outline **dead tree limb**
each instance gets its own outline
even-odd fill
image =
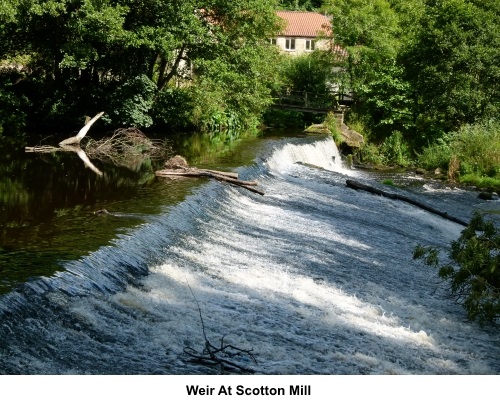
[[[256,186],[259,183],[256,181],[246,181],[238,180],[231,176],[225,174],[221,174],[224,172],[215,172],[207,170],[199,170],[194,168],[187,170],[161,170],[156,172],[157,175],[161,177],[170,176],[196,177],[210,177],[222,181],[226,181],[238,185]]]
[[[46,145],[40,145],[42,146],[29,147],[25,147],[25,152],[32,153],[30,152],[39,153],[50,153],[64,150],[63,148]]]
[[[357,190],[362,190],[391,199],[404,201],[424,210],[456,223],[464,226],[468,226],[467,222],[453,216],[452,216],[445,212],[436,209],[428,205],[405,196],[394,193],[387,192],[372,186],[367,185],[356,181],[348,179],[346,182],[347,187]]]
[[[233,178],[234,179],[238,179],[239,176],[238,173],[232,172],[226,172],[213,170],[207,169],[203,169],[203,171],[217,175],[221,175],[227,177]]]
[[[187,284],[189,289],[197,306],[198,311],[202,327],[202,331],[205,342],[204,348],[201,354],[192,348],[188,347],[184,348],[183,352],[194,360],[202,364],[209,365],[219,365],[222,375],[224,372],[224,368],[229,366],[229,368],[251,374],[256,372],[252,369],[241,365],[232,360],[227,359],[239,356],[249,356],[257,365],[257,361],[252,353],[253,349],[241,349],[232,345],[224,345],[224,336],[221,337],[220,342],[220,347],[213,346],[208,339],[206,335],[205,326],[200,305],[188,282]]]
[[[86,123],[84,127],[80,130],[76,136],[68,138],[59,143],[60,146],[66,145],[79,144],[80,142],[87,133],[92,125],[105,113],[101,112],[95,116],[89,121]]]
[[[257,194],[264,195],[264,193],[253,186],[258,186],[258,182],[254,181],[247,181],[239,180],[227,173],[210,170],[206,170],[194,168],[184,168],[186,169],[164,170],[156,171],[155,175],[161,177],[173,177],[177,176],[184,177],[206,177],[213,178],[219,181],[228,183],[239,186]]]

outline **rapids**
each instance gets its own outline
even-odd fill
[[[344,167],[333,140],[320,138],[274,140],[252,165],[238,168],[242,179],[258,179],[265,196],[214,182],[207,182],[181,202],[165,207],[161,214],[150,216],[145,224],[79,260],[67,261],[64,270],[51,277],[40,277],[27,282],[0,298],[0,372],[6,374],[216,374],[220,369],[194,363],[182,352],[187,346],[202,351],[204,342],[200,310],[207,338],[216,346],[223,335],[224,342],[253,351],[257,363],[247,356],[237,360],[261,374],[496,374],[500,372],[500,338],[497,329],[468,322],[461,306],[447,296],[446,286],[439,280],[434,269],[412,260],[412,251],[417,243],[447,247],[463,227],[399,201],[390,200],[345,188],[345,179],[352,177],[374,182],[372,175]],[[453,214],[468,219],[475,207],[466,192],[429,188],[418,195],[410,189],[404,192],[440,207],[455,203]]]

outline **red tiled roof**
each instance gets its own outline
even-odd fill
[[[284,31],[280,34],[286,36],[309,37],[316,37],[320,34],[331,34],[331,24],[329,18],[319,13],[313,12],[287,11],[277,11],[277,15],[286,21],[286,25]]]

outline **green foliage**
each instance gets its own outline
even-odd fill
[[[460,130],[452,134],[453,141],[451,147],[454,153],[462,163],[461,174],[476,174],[481,176],[498,177],[500,180],[500,121],[488,121],[486,122],[467,125],[463,126]]]
[[[194,123],[201,127],[224,127],[253,126],[259,121],[265,109],[273,102],[271,94],[273,87],[278,85],[280,81],[276,67],[281,57],[275,48],[267,43],[262,43],[257,47],[244,44],[237,49],[228,50],[225,55],[221,55],[215,59],[198,59],[194,61],[197,75],[191,88],[193,104],[193,113]]]
[[[397,58],[401,45],[402,30],[399,24],[400,17],[387,0],[379,0],[368,2],[360,0],[331,0],[326,2],[325,9],[334,16],[332,22],[335,42],[343,46],[349,53],[344,65],[343,87],[352,91],[354,95],[354,108],[357,113],[363,115],[371,129],[373,136],[379,140],[384,138],[386,134],[396,130],[408,131],[413,125],[411,108],[413,104],[410,85],[404,77],[404,68],[397,63]]]
[[[189,124],[208,125],[219,116],[224,116],[226,123],[255,123],[271,100],[271,88],[279,86],[279,80],[276,74],[277,50],[268,43],[278,28],[278,20],[274,11],[278,2],[272,0],[229,1],[225,0],[174,0],[170,1],[154,0],[46,0],[15,1],[0,9],[0,60],[10,60],[18,55],[29,55],[29,63],[25,66],[28,73],[21,86],[14,88],[16,97],[28,96],[34,108],[28,113],[31,124],[47,125],[51,121],[62,125],[62,119],[73,121],[78,116],[109,109],[107,119],[109,124],[150,126],[160,111],[168,112],[163,101],[168,98],[182,101],[181,110],[188,107],[183,98],[173,98],[169,89],[174,86],[203,87],[198,91],[192,91],[188,98],[197,102],[196,96],[206,91],[212,93],[199,102],[212,101],[213,105],[190,103],[196,119],[187,120]],[[168,93],[162,101],[162,91]],[[159,124],[169,121],[164,118]]]
[[[405,167],[410,165],[412,162],[410,150],[408,145],[403,138],[402,134],[398,131],[394,131],[391,135],[384,140],[379,149],[382,156],[382,160],[384,164],[393,165],[397,165]]]
[[[423,149],[422,153],[418,155],[418,161],[421,166],[429,169],[440,168],[447,169],[449,161],[452,157],[456,157],[460,162],[460,181],[478,184],[496,184],[500,179],[500,122],[493,120],[488,121],[464,125],[460,130],[452,132],[437,140],[429,146]]]
[[[450,160],[453,155],[449,142],[450,141],[443,138],[438,138],[435,143],[424,148],[421,153],[417,154],[418,165],[426,169],[431,169],[433,170],[437,168],[448,169],[448,164]]]
[[[115,91],[111,92],[109,96],[108,109],[108,116],[102,119],[117,123],[124,126],[147,127],[152,126],[153,122],[150,112],[153,103],[153,99],[156,90],[156,86],[146,75],[140,75],[125,82],[117,87]]]
[[[365,142],[362,146],[359,152],[360,156],[360,160],[364,163],[368,163],[378,165],[384,164],[384,158],[381,154],[379,148],[374,144],[370,142]]]
[[[323,0],[281,0],[279,2],[280,8],[288,10],[297,10],[314,11],[322,6]]]
[[[273,128],[281,129],[286,128],[303,128],[305,120],[304,113],[297,111],[293,111],[274,109],[270,109],[266,111],[263,117],[263,121],[266,126]]]
[[[451,248],[448,255],[450,262],[440,267],[439,250],[433,247],[425,247],[418,245],[414,250],[414,259],[422,259],[425,264],[439,268],[439,276],[449,282],[451,294],[462,304],[467,312],[469,319],[476,320],[482,325],[491,322],[496,322],[500,317],[500,232],[491,221],[486,221],[480,214],[475,213],[468,226],[463,230],[459,239],[451,243]]]
[[[329,129],[332,135],[332,137],[337,146],[341,146],[340,145],[345,142],[339,127],[339,123],[337,119],[333,113],[328,113],[326,117],[324,122],[325,126]]]
[[[400,58],[405,67],[407,80],[411,83],[415,97],[415,113],[418,118],[417,126],[427,133],[427,139],[432,141],[445,132],[456,130],[465,124],[497,116],[499,111],[500,92],[498,84],[500,77],[500,27],[500,2],[496,0],[481,1],[477,0],[445,0],[441,1],[427,0],[425,4],[414,36]]]
[[[478,174],[466,174],[460,176],[460,182],[466,184],[473,185],[481,188],[492,189],[500,191],[500,177],[498,176],[495,178],[477,175]]]
[[[167,128],[176,130],[189,128],[193,126],[192,117],[193,103],[191,93],[188,88],[168,87],[161,92],[156,99],[153,105],[153,109],[151,113],[155,126],[162,128]]]
[[[29,105],[29,100],[25,97],[20,97],[13,91],[12,87],[17,79],[16,75],[5,75],[0,74],[0,88],[4,88],[0,93],[0,128],[5,127],[7,131],[17,133],[22,129],[25,116],[26,115],[24,111]]]
[[[281,73],[286,84],[289,90],[299,92],[307,92],[321,94],[326,94],[329,90],[328,83],[333,81],[332,62],[327,60],[323,52],[317,51],[310,54],[305,54],[291,58],[285,58],[283,65],[283,70]]]

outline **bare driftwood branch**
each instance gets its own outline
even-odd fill
[[[161,170],[156,172],[158,176],[162,177],[171,176],[196,177],[210,177],[222,181],[226,181],[237,185],[241,185],[254,186],[258,185],[258,181],[246,181],[238,180],[225,174],[219,174],[220,172],[216,173],[212,171],[206,170],[197,169],[193,168],[186,171],[184,170]]]
[[[59,147],[44,145],[32,147],[26,147],[24,152],[41,153],[48,153],[64,151],[71,151],[77,153],[86,166],[99,175],[103,173],[93,165],[90,159],[95,159],[134,169],[142,165],[144,161],[150,158],[165,158],[171,154],[171,146],[167,141],[153,140],[149,138],[136,128],[119,129],[114,132],[112,136],[98,140],[89,139],[84,147],[85,151],[80,148],[80,140],[84,137],[93,123],[105,113],[101,112],[91,119],[86,124],[75,137],[69,138],[61,142]]]
[[[68,138],[59,143],[60,146],[66,145],[79,144],[80,142],[87,133],[92,125],[105,113],[101,112],[95,116],[89,121],[85,124],[85,125],[79,132],[76,136]]]
[[[185,347],[183,352],[194,361],[207,365],[219,365],[220,367],[221,374],[223,374],[225,369],[234,370],[238,370],[242,372],[251,374],[255,373],[255,370],[241,365],[232,359],[236,357],[249,356],[257,365],[257,362],[252,352],[254,350],[241,349],[235,346],[228,344],[224,345],[224,336],[221,337],[220,342],[220,347],[217,347],[211,344],[206,335],[205,326],[200,305],[188,282],[187,285],[196,303],[202,327],[202,331],[205,342],[203,351],[200,353],[190,347]]]
[[[124,128],[118,129],[109,137],[98,140],[89,139],[88,143],[86,144],[85,149],[90,158],[112,163],[116,165],[132,168],[138,167],[146,158],[165,158],[171,154],[171,147],[166,141],[150,139],[138,129],[133,127],[131,128]]]
[[[48,145],[40,145],[42,146],[29,147],[25,147],[25,152],[32,153],[30,152],[37,153],[50,153],[65,150],[61,147],[56,147]]]
[[[436,215],[440,216],[446,219],[464,226],[468,226],[467,222],[455,217],[450,215],[447,213],[436,209],[426,204],[420,202],[408,197],[394,193],[390,193],[374,187],[352,180],[348,179],[346,182],[347,187],[357,190],[362,190],[388,198],[398,200],[404,201]]]
[[[56,147],[45,145],[46,146],[26,147],[24,152],[35,153],[41,153],[64,152],[75,152],[84,163],[85,167],[89,168],[101,177],[103,174],[90,160],[86,153],[81,148],[78,144],[70,144],[66,145],[62,145],[61,147]]]
[[[165,166],[167,169],[157,171],[154,175],[161,177],[207,177],[215,179],[222,182],[226,182],[246,189],[260,195],[265,195],[262,191],[254,187],[258,185],[258,181],[248,181],[238,180],[238,173],[225,172],[206,169],[199,169],[195,167],[190,167],[182,156],[175,156],[166,162]]]

